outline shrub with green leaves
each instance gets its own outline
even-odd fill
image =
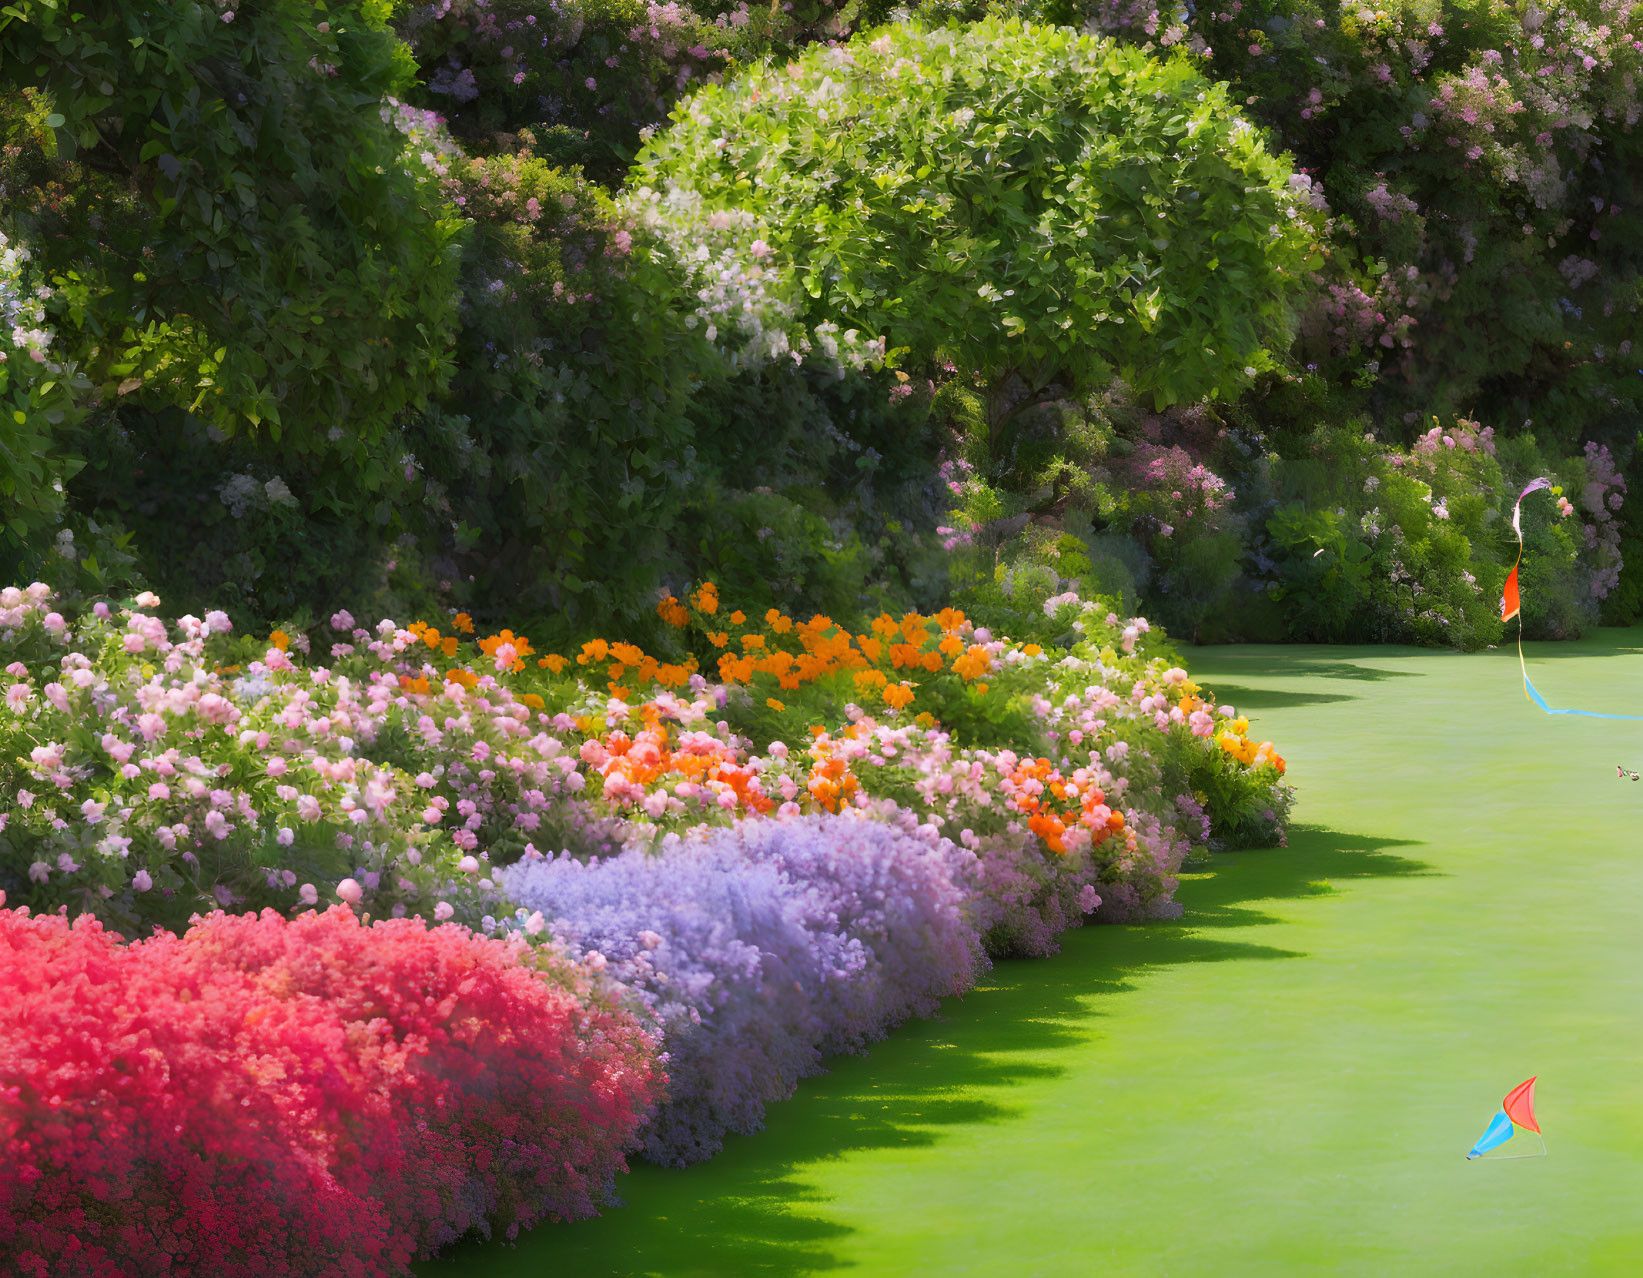
[[[407,162],[383,98],[404,86],[415,67],[387,26],[387,0],[345,0],[319,9],[307,0],[275,0],[235,9],[219,4],[107,5],[20,0],[0,13],[0,109],[7,230],[31,245],[54,292],[48,308],[66,356],[78,358],[105,405],[125,397],[195,410],[224,432],[262,424],[291,450],[366,453],[397,415],[443,382],[455,305],[454,241],[460,226],[419,165]]]
[[[73,364],[62,364],[52,349],[55,336],[46,322],[45,305],[54,292],[41,278],[27,245],[12,242],[0,231],[0,499],[5,503],[0,518],[0,562],[32,538],[49,540],[64,504],[62,481],[73,474],[79,463],[61,452],[60,437],[79,418],[75,392],[87,389]]]
[[[921,367],[949,362],[984,383],[992,435],[1052,396],[1086,389],[1117,372],[1164,404],[1230,390],[1289,341],[1291,296],[1310,254],[1307,209],[1289,185],[1290,169],[1233,109],[1225,93],[1180,62],[1163,63],[1070,30],[990,19],[965,28],[886,27],[835,48],[813,48],[787,67],[765,65],[697,93],[640,155],[630,182],[661,190],[689,190],[725,218],[753,214],[763,229],[754,250],[795,273],[818,315],[885,340],[904,364]]]
[[[1363,377],[1366,403],[1383,429],[1460,411],[1506,428],[1529,419],[1567,448],[1583,437],[1630,444],[1643,395],[1635,356],[1643,232],[1638,121],[1643,111],[1643,10],[1626,0],[1447,0],[1402,0],[1395,4],[1334,4],[1319,0],[1242,0],[1224,5],[1171,6],[1136,0],[1010,0],[978,5],[1096,29],[1143,50],[1191,59],[1290,152],[1329,221],[1328,264],[1319,277],[1297,353],[1343,383]],[[925,0],[918,10],[950,12],[949,0]]]

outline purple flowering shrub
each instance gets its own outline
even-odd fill
[[[823,920],[805,912],[802,893],[774,864],[757,862],[732,845],[696,839],[655,855],[640,851],[584,862],[565,856],[524,860],[504,873],[504,888],[524,907],[541,912],[555,938],[629,989],[662,1032],[668,1078],[666,1102],[643,1133],[645,1154],[655,1162],[683,1165],[717,1153],[725,1131],[751,1132],[761,1125],[765,1104],[788,1097],[799,1080],[819,1068],[821,1028],[815,1005],[822,983],[847,979],[863,967],[866,956],[841,933],[816,925]]]
[[[932,1015],[941,998],[968,990],[983,959],[976,928],[968,910],[976,858],[937,834],[933,825],[917,825],[910,814],[902,814],[901,828],[852,814],[808,816],[784,822],[746,821],[708,837],[719,845],[738,847],[754,864],[772,864],[804,892],[806,913],[817,925],[845,937],[861,958],[861,969],[821,986],[817,999],[824,1052],[856,1051],[909,1017]]]
[[[760,1127],[766,1104],[788,1097],[800,1079],[819,1070],[822,1054],[858,1049],[910,1016],[931,1014],[940,998],[969,989],[982,955],[966,910],[965,877],[974,861],[943,839],[920,839],[888,826],[843,815],[780,822],[750,821],[680,841],[675,835],[656,853],[633,850],[608,859],[529,858],[503,873],[504,888],[524,909],[538,911],[555,940],[629,990],[662,1031],[669,1080],[667,1099],[643,1134],[645,1154],[654,1161],[682,1166],[717,1153],[725,1131],[748,1133]]]

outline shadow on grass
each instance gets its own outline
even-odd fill
[[[1244,687],[1207,679],[1206,684],[1214,694],[1217,705],[1231,705],[1239,711],[1291,708],[1363,699],[1346,693],[1319,693]]]
[[[1368,660],[1383,661],[1430,657],[1441,654],[1441,650],[1355,647],[1310,647],[1298,652],[1292,648],[1277,646],[1258,647],[1246,646],[1234,651],[1223,651],[1208,647],[1192,650],[1191,657],[1202,665],[1228,665],[1236,667],[1239,672],[1279,678],[1323,678],[1370,682],[1399,678],[1424,677],[1425,672],[1381,668],[1359,663]]]
[[[418,1268],[425,1277],[460,1274],[496,1278],[619,1278],[660,1274],[670,1278],[788,1278],[837,1270],[845,1265],[831,1247],[851,1229],[826,1217],[826,1201],[803,1180],[803,1166],[851,1152],[934,1145],[951,1129],[1001,1124],[1014,1114],[1008,1089],[1027,1080],[1059,1077],[1066,1070],[1048,1057],[1123,1029],[1106,999],[1134,988],[1146,969],[1190,963],[1294,959],[1304,955],[1228,935],[1275,921],[1253,903],[1331,895],[1330,880],[1423,875],[1430,867],[1386,850],[1398,842],[1345,835],[1315,827],[1296,827],[1289,848],[1239,852],[1215,859],[1208,871],[1185,878],[1177,895],[1186,913],[1176,921],[1082,929],[1064,936],[1062,954],[1048,960],[1000,962],[965,998],[947,1000],[939,1017],[905,1026],[865,1056],[834,1059],[829,1074],[805,1081],[793,1099],[770,1108],[766,1130],[751,1137],[731,1137],[717,1159],[680,1172],[641,1164],[620,1185],[628,1205],[591,1221],[541,1227],[521,1237],[517,1246],[470,1243]]]

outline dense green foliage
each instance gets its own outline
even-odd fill
[[[1359,403],[1395,432],[1428,414],[1466,412],[1510,429],[1528,419],[1563,436],[1595,431],[1601,442],[1630,444],[1643,398],[1635,357],[1643,255],[1639,75],[1643,68],[1643,11],[1628,0],[1553,0],[1529,5],[1490,0],[1408,0],[1392,5],[1331,5],[1312,0],[1251,0],[1175,9],[1141,0],[1030,0],[1024,9],[1044,20],[1085,25],[1155,54],[1185,58],[1217,81],[1296,163],[1329,221],[1328,263],[1318,276],[1296,354],[1343,384],[1361,380]],[[1013,2],[964,6],[965,13],[1022,11]],[[952,13],[948,0],[931,0],[919,9]]]
[[[147,568],[179,553],[233,561],[234,548],[202,544],[189,463],[174,465],[196,439],[206,449],[249,428],[259,435],[251,449],[271,454],[269,498],[284,503],[303,472],[321,480],[304,507],[356,520],[383,493],[395,424],[448,378],[459,220],[385,119],[384,95],[402,86],[412,68],[377,2],[315,7],[291,0],[235,13],[193,3],[137,8],[20,3],[0,15],[0,128],[4,129],[5,234],[24,252],[43,337],[33,378],[14,357],[8,392],[18,404],[6,425],[0,487],[28,494],[11,513],[0,551],[16,570],[38,572],[49,547],[60,579],[104,589],[127,540],[107,525],[147,504],[141,490],[154,485],[185,509],[156,510],[157,533],[139,543]],[[97,505],[66,524],[57,493],[79,473],[76,506]],[[230,465],[198,465],[212,491],[231,481]],[[207,592],[223,572],[201,577]],[[280,554],[265,538],[259,554]]]
[[[402,163],[398,137],[383,127],[383,97],[402,86],[411,65],[386,25],[386,5],[369,0],[319,10],[301,0],[284,0],[232,14],[197,4],[79,8],[26,0],[0,17],[9,140],[7,190],[19,199],[7,212],[67,302],[57,309],[87,353],[86,370],[104,396],[144,393],[199,413],[225,432],[263,422],[301,451],[341,423],[362,448],[401,411],[421,401],[446,375],[457,222],[416,170]]]
[[[708,208],[752,212],[773,259],[797,272],[818,314],[879,337],[918,372],[948,362],[984,384],[992,429],[1050,393],[1075,394],[1117,374],[1166,405],[1235,388],[1275,342],[1281,349],[1309,236],[1286,181],[1289,170],[1230,108],[1225,92],[1178,62],[1163,63],[1063,29],[989,20],[964,28],[886,27],[842,48],[816,48],[783,67],[765,65],[696,94],[639,158],[632,182],[699,193]]]
[[[1289,0],[1174,15],[1138,5],[939,6],[840,44],[887,6],[502,0],[97,6],[26,2],[0,14],[0,502],[0,551],[12,573],[91,593],[151,585],[185,610],[225,606],[259,623],[321,617],[340,604],[466,609],[559,642],[605,628],[652,634],[657,596],[709,576],[754,604],[838,615],[933,604],[958,586],[1005,618],[1070,585],[1124,598],[1189,635],[1491,642],[1493,597],[1512,548],[1500,514],[1512,483],[1550,472],[1581,515],[1532,511],[1524,613],[1532,631],[1554,636],[1643,611],[1643,584],[1619,565],[1643,560],[1643,522],[1622,498],[1637,469],[1635,154],[1637,15],[1587,0],[1519,12],[1497,5],[1340,11]],[[1492,428],[1498,455],[1412,478],[1433,413],[1455,433]]]

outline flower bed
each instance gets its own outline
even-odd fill
[[[1064,595],[1044,605],[1058,649],[996,638],[955,611],[877,618],[866,629],[726,610],[712,585],[658,606],[679,641],[665,658],[599,639],[569,657],[537,653],[521,634],[475,635],[466,617],[364,629],[339,612],[329,635],[235,639],[223,614],[161,622],[152,595],[65,618],[42,586],[1,591],[0,887],[20,909],[3,915],[10,961],[35,975],[0,1071],[8,1143],[30,1142],[9,1187],[16,1256],[49,1255],[84,1234],[83,1273],[146,1245],[155,1272],[224,1272],[212,1247],[302,1269],[329,1246],[347,1251],[343,1272],[393,1272],[463,1232],[592,1212],[627,1148],[676,1164],[712,1154],[726,1130],[747,1131],[830,1052],[854,1050],[971,984],[986,955],[1052,953],[1057,933],[1091,915],[1121,919],[1173,914],[1174,873],[1193,844],[1280,839],[1289,796],[1277,751],[1190,680],[1144,623]],[[121,1165],[102,1169],[79,1128],[48,1117],[50,1096],[99,1122],[125,1088],[146,1098],[122,1118]],[[200,1189],[157,1217],[137,1205],[183,1165]],[[128,1043],[162,1042],[145,1073],[117,1064]],[[230,1183],[238,1217],[211,1217],[206,1192]],[[310,1215],[361,1222],[343,1238],[301,1224]],[[64,1051],[74,1086],[41,1082]]]
[[[767,1103],[788,1097],[800,1078],[819,1070],[823,1054],[857,1050],[909,1016],[931,1014],[942,996],[966,992],[983,960],[979,934],[964,908],[976,858],[946,840],[917,838],[890,826],[848,815],[822,815],[786,821],[750,821],[651,854],[637,849],[591,864],[565,857],[522,863],[506,874],[506,885],[516,900],[550,918],[552,934],[636,993],[662,1031],[668,1053],[669,1099],[646,1130],[644,1150],[652,1160],[682,1165],[718,1152],[724,1131],[756,1131]]]
[[[543,956],[524,963],[522,942],[487,939],[452,924],[430,930],[412,919],[363,925],[343,906],[288,921],[275,914],[203,917],[182,937],[163,932],[125,946],[91,917],[33,916],[25,908],[0,910],[0,1146],[0,1272],[35,1275],[404,1273],[409,1260],[466,1232],[588,1215],[603,1201],[658,1081],[652,1036],[595,993],[586,970]]]

